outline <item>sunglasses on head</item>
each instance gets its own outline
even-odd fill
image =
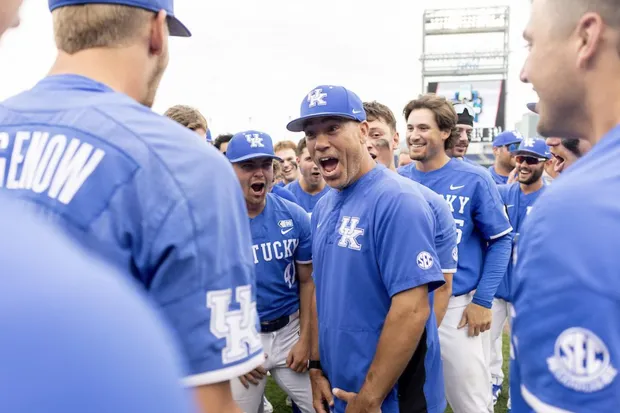
[[[524,162],[528,165],[536,165],[541,162],[544,162],[548,159],[542,158],[537,158],[532,156],[522,155],[517,155],[515,158],[516,162],[520,164]]]

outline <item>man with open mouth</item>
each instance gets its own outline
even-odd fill
[[[262,405],[266,382],[265,377],[268,371],[303,413],[313,413],[311,388],[307,367],[311,343],[312,305],[314,290],[312,275],[312,238],[309,218],[302,207],[270,192],[274,175],[273,163],[281,160],[275,155],[271,137],[263,132],[251,130],[235,134],[229,142],[226,154],[238,178],[246,203],[252,237],[252,249],[256,273],[257,309],[260,322],[260,338],[267,357],[263,365],[231,382],[231,386],[234,398],[244,412],[258,412]]]
[[[535,202],[543,192],[546,187],[543,176],[546,165],[550,162],[551,155],[550,150],[542,138],[524,138],[520,143],[518,148],[511,153],[515,160],[516,169],[515,182],[507,185],[499,185],[498,188],[511,224],[513,228],[514,240],[519,238],[524,220],[531,210]],[[510,288],[514,262],[510,260],[507,270],[496,292],[492,307],[493,315],[491,330],[490,363],[493,396],[495,405],[502,390],[504,376],[502,368],[503,364],[502,348],[503,330],[510,314],[510,305],[511,301]],[[510,395],[507,405],[510,409]],[[515,250],[513,242],[513,251]]]
[[[325,413],[332,404],[336,413],[373,412],[394,413],[403,411],[438,413],[443,412],[446,406],[440,355],[436,345],[430,346],[431,341],[437,341],[437,327],[428,294],[444,284],[434,244],[434,218],[429,205],[413,183],[373,161],[366,148],[369,128],[363,104],[357,95],[341,86],[324,85],[315,88],[302,99],[299,117],[286,125],[291,132],[304,132],[308,150],[331,189],[316,205],[312,215],[314,271],[318,325],[310,363],[315,408],[318,413]]]
[[[305,139],[301,139],[298,144],[296,150],[296,158],[299,169],[299,178],[286,186],[286,187],[295,197],[298,201],[299,205],[311,215],[317,202],[328,192],[330,188],[326,183],[321,174],[319,167],[315,164],[308,151]]]

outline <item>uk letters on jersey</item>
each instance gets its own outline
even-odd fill
[[[256,269],[258,314],[261,321],[272,321],[284,316],[290,315],[299,309],[299,287],[296,272],[296,264],[308,264],[312,262],[312,238],[310,226],[310,218],[300,206],[272,194],[267,194],[265,209],[261,213],[250,221],[253,244],[252,248],[254,262]]]
[[[256,310],[256,297],[250,233],[245,204],[230,163],[190,131],[102,84],[80,76],[60,75],[45,78],[33,88],[0,104],[0,188],[34,204],[41,214],[54,221],[76,241],[100,255],[142,284],[175,331],[189,364],[188,384],[201,385],[227,380],[252,369],[263,362]]]

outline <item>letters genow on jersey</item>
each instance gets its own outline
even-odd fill
[[[0,187],[36,204],[42,213],[55,221],[81,243],[102,254],[143,285],[176,332],[189,363],[188,384],[199,385],[229,380],[252,369],[263,361],[256,312],[254,270],[251,253],[251,240],[244,201],[235,175],[229,163],[216,150],[190,131],[102,84],[77,75],[58,75],[45,78],[32,89],[0,104]]]

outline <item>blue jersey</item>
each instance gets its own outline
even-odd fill
[[[299,292],[295,267],[295,263],[308,264],[312,262],[312,236],[310,226],[310,219],[302,208],[273,194],[267,194],[265,209],[257,216],[250,221],[253,244],[253,257],[256,268],[257,290],[257,305],[260,321],[273,321],[283,316],[290,315],[299,309]]]
[[[458,252],[456,226],[451,212],[449,206],[443,197],[418,182],[412,181],[417,187],[431,208],[435,219],[435,232],[434,237],[435,247],[441,268],[443,273],[453,273],[457,272]]]
[[[59,75],[45,78],[32,89],[0,104],[0,187],[31,201],[81,243],[105,255],[112,262],[141,283],[162,310],[171,326],[175,329],[190,365],[188,383],[198,385],[220,382],[237,377],[243,371],[248,371],[264,362],[258,329],[258,319],[255,308],[255,284],[247,210],[237,179],[229,162],[203,139],[175,122],[156,114],[146,107],[98,82],[77,75]],[[229,314],[241,311],[240,326],[229,327]]]
[[[307,212],[312,215],[314,208],[317,203],[326,193],[330,191],[330,187],[327,184],[322,191],[317,194],[312,195],[304,191],[300,185],[298,180],[296,180],[287,185],[286,188],[293,193],[298,200],[298,204]]]
[[[299,204],[299,202],[293,193],[282,186],[274,185],[272,188],[271,192],[279,197],[290,201],[296,204]]]
[[[526,217],[530,212],[534,203],[544,191],[545,186],[535,192],[528,194],[523,193],[520,187],[520,183],[516,182],[509,185],[498,185],[498,189],[510,221],[515,237],[512,244],[517,240]],[[500,298],[507,301],[511,301],[510,294],[510,285],[512,278],[513,264],[511,259],[505,275],[496,292],[495,297]]]
[[[0,412],[93,413],[124,412],[187,413],[196,411],[189,392],[182,388],[180,381],[185,370],[174,341],[149,304],[131,282],[71,242],[64,236],[25,211],[23,205],[15,205],[3,196],[0,200],[0,278],[2,297],[0,301],[0,387]]]
[[[320,356],[323,368],[332,386],[348,391],[359,392],[375,354],[382,328],[391,305],[391,296],[425,284],[432,291],[445,283],[434,248],[434,218],[429,206],[414,184],[379,165],[342,191],[331,190],[317,205],[312,216],[314,271],[319,326]],[[424,334],[409,366],[395,387],[387,396],[381,408],[384,413],[399,412],[399,389],[402,403],[412,400],[417,406],[407,406],[409,412],[426,407],[428,412],[443,412],[445,405],[443,378],[436,321],[432,310]],[[344,412],[346,404],[337,400],[335,406],[336,412]]]
[[[492,177],[495,183],[499,185],[503,184],[507,184],[508,180],[508,176],[504,176],[497,173],[494,166],[493,165],[488,168],[488,170]]]
[[[617,373],[620,366],[620,281],[618,277],[618,251],[620,228],[620,172],[616,164],[620,153],[620,127],[615,127],[582,158],[545,190],[525,222],[517,247],[517,261],[513,278],[514,318],[512,329],[514,350],[514,359],[511,366],[511,395],[521,405],[527,403],[534,411],[615,412],[620,405],[620,378]],[[530,412],[527,408],[514,411],[517,412]]]
[[[477,289],[473,302],[490,308],[496,289],[505,273],[510,255],[510,245],[505,245],[506,251],[501,251],[501,259],[488,268],[485,262],[488,241],[498,240],[511,232],[511,228],[495,183],[491,179],[490,174],[482,168],[453,158],[442,168],[427,173],[416,170],[415,163],[399,168],[399,173],[424,185],[444,197],[448,203],[456,224],[458,251],[458,269],[453,281],[453,296],[459,296]],[[493,271],[492,277],[489,271]]]

